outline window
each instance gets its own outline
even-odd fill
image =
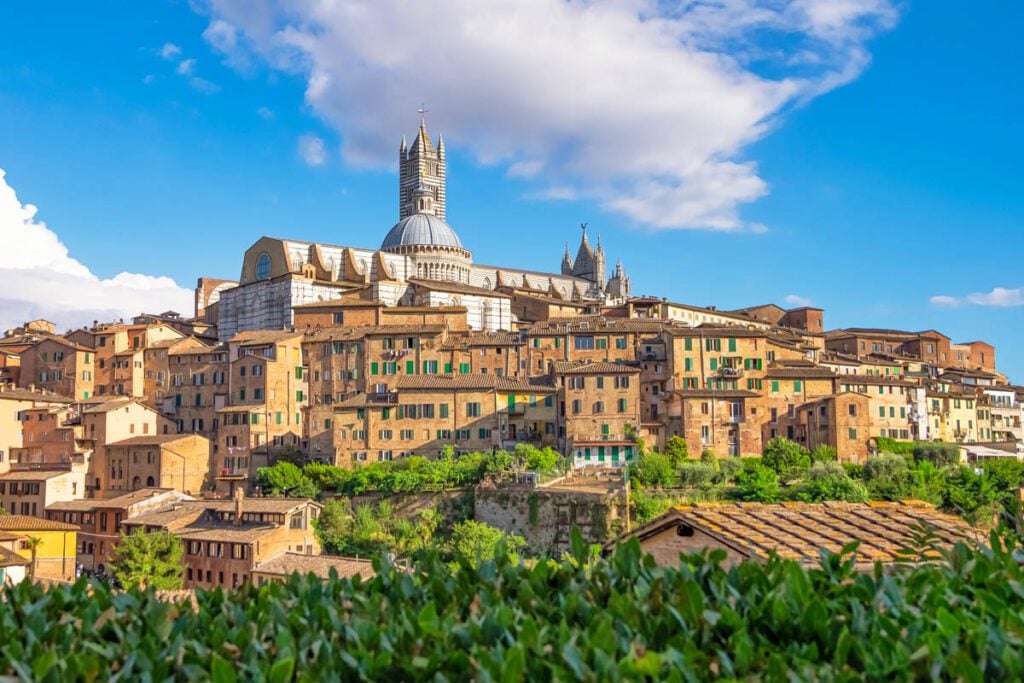
[[[848,438],[852,440],[857,438],[857,430],[854,428],[849,428],[848,431]]]
[[[593,413],[598,414],[604,412],[604,405],[603,401],[598,401],[593,404],[592,409],[593,407]]]
[[[728,338],[728,352],[736,352],[737,345],[735,338]]]
[[[800,380],[795,380],[794,383],[794,392],[798,393],[802,391],[802,381]]]
[[[692,338],[686,338],[684,342],[684,349],[687,351],[692,351]]]
[[[263,253],[257,258],[256,265],[256,280],[264,280],[269,279],[270,275],[271,265],[270,257],[267,253]]]
[[[577,336],[574,338],[575,350],[593,350],[595,347],[595,340],[593,336]]]
[[[467,417],[480,417],[481,405],[479,402],[468,402],[466,405],[466,413]]]
[[[438,374],[438,363],[435,359],[431,361],[423,361],[423,374]]]
[[[884,418],[885,416],[885,407],[880,405],[879,410],[879,417]]]
[[[627,341],[625,337],[617,337],[615,340],[615,349],[627,349]]]
[[[857,406],[854,404],[849,404],[848,407],[848,414],[855,417],[857,414]]]
[[[342,325],[344,322],[344,312],[334,312],[333,315],[333,323],[336,325]]]
[[[708,445],[710,442],[710,427],[707,425],[701,425],[701,441],[702,445]]]
[[[459,363],[459,374],[470,374],[470,363]]]
[[[614,380],[614,387],[617,389],[625,389],[629,387],[629,382],[630,378],[627,376],[616,376]]]
[[[607,338],[596,338],[595,341],[595,347],[600,350],[607,349]]]
[[[439,405],[440,418],[445,419],[449,418],[449,406],[446,402]]]
[[[689,372],[693,370],[693,358],[687,357],[684,361],[684,371]]]
[[[628,407],[628,401],[624,398],[620,398],[617,402],[618,412],[623,413],[627,411]]]
[[[602,376],[597,376],[596,379],[596,388],[599,389],[603,389],[604,387],[604,377]]]
[[[582,402],[578,399],[573,400],[571,405],[573,414],[580,414],[582,407]]]

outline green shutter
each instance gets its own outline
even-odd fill
[[[440,418],[445,419],[449,417],[449,405],[443,402],[440,406]]]
[[[710,361],[710,370],[714,371],[717,370],[718,364],[718,359],[716,358],[711,358]]]
[[[444,373],[447,374],[451,374],[452,372],[452,364],[447,362],[444,366]]]
[[[177,394],[175,397],[175,406],[181,406],[182,404],[182,398],[181,394]]]
[[[684,370],[688,372],[693,370],[693,359],[688,357],[684,361]]]
[[[382,415],[383,419],[390,419],[391,412],[391,408],[385,407],[382,411]]]
[[[282,424],[282,414],[280,411],[276,411],[278,412],[275,412],[275,423],[278,425]]]
[[[692,338],[686,338],[684,342],[684,349],[687,351],[692,351]]]
[[[798,380],[794,380],[794,391],[797,392],[801,392],[802,390],[802,381]]]
[[[300,366],[296,366],[295,371],[295,375],[296,379],[300,379],[301,380],[303,376],[303,368]]]
[[[731,338],[729,339],[728,340],[728,351],[731,352],[735,352],[737,347],[735,338]]]
[[[373,375],[378,375],[379,373],[379,363],[377,362],[373,362],[371,363],[370,374]]]
[[[774,379],[771,383],[771,390],[774,394],[779,392],[779,381]]]

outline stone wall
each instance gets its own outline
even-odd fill
[[[525,538],[532,552],[545,553],[556,557],[569,549],[571,527],[578,527],[587,543],[605,543],[626,529],[628,517],[626,488],[612,488],[604,491],[575,489],[553,486],[530,489],[525,487],[498,487],[483,483],[475,490],[474,513],[475,520]]]

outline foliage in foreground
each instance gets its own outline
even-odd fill
[[[721,552],[686,557],[677,569],[658,569],[634,542],[620,547],[612,559],[594,561],[577,534],[572,557],[561,562],[543,561],[527,567],[513,561],[504,547],[475,571],[468,562],[454,569],[437,557],[426,558],[411,575],[383,566],[373,580],[320,582],[295,576],[286,584],[196,592],[197,609],[158,600],[152,591],[119,593],[86,581],[47,589],[27,583],[5,589],[0,604],[0,675],[32,680],[294,680],[694,680],[734,678],[771,680],[1019,680],[1024,674],[1024,572],[1016,539],[992,535],[991,549],[975,550],[959,545],[944,562],[857,574],[849,557],[828,556],[810,570],[782,560],[723,567]]]

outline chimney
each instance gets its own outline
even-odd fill
[[[234,490],[234,524],[237,526],[241,524],[243,515],[243,507],[244,491],[240,486]]]

